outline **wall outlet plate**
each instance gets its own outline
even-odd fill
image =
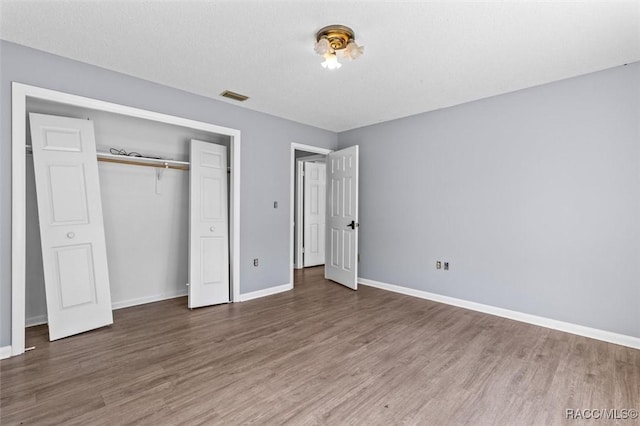
[[[259,266],[259,259],[257,258],[256,257],[253,261],[253,265],[256,267]]]

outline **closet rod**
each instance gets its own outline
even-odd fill
[[[97,161],[136,165],[150,167],[175,169],[180,170],[189,170],[190,163],[186,161],[170,160],[156,159],[144,157],[136,157],[114,154],[103,152],[97,152]],[[27,152],[32,153],[32,145],[25,145]],[[232,167],[227,167],[227,173],[230,173]]]
[[[134,157],[114,154],[101,152],[97,152],[97,161],[116,163],[126,164],[159,168],[167,168],[181,170],[189,170],[189,162],[174,160],[155,159],[143,157]],[[30,145],[26,145],[27,152],[32,152],[32,148]]]
[[[97,152],[97,157],[98,161],[106,162],[127,164],[150,167],[175,169],[180,170],[189,170],[189,162],[173,160],[154,159],[143,157],[134,157],[114,154]]]

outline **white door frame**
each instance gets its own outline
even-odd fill
[[[295,211],[294,228],[294,269],[299,269],[303,268],[303,256],[302,252],[303,242],[303,231],[304,231],[300,225],[303,221],[303,197],[304,193],[302,173],[303,172],[304,162],[298,159],[295,165],[295,196],[294,207]]]
[[[12,229],[11,233],[12,245],[11,275],[12,301],[11,315],[12,321],[11,356],[24,354],[25,344],[25,279],[26,245],[26,157],[25,153],[26,135],[26,106],[27,98],[37,99],[91,109],[180,126],[230,137],[230,163],[231,167],[230,200],[230,249],[232,302],[240,302],[240,172],[241,134],[239,130],[136,108],[19,83],[12,81]]]
[[[290,280],[291,286],[294,286],[294,270],[295,266],[294,257],[294,237],[295,215],[294,211],[295,199],[296,160],[294,151],[299,150],[323,155],[327,155],[334,150],[296,143],[291,143],[290,158],[290,250],[289,254],[290,268]]]

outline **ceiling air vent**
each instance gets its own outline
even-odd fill
[[[247,100],[250,97],[243,95],[228,90],[224,90],[220,95],[227,98],[238,101],[242,102]]]

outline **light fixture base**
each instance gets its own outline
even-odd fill
[[[321,39],[326,38],[331,48],[335,51],[345,49],[350,41],[355,39],[355,33],[351,28],[341,25],[329,25],[319,30],[316,35],[316,41],[320,41]]]

